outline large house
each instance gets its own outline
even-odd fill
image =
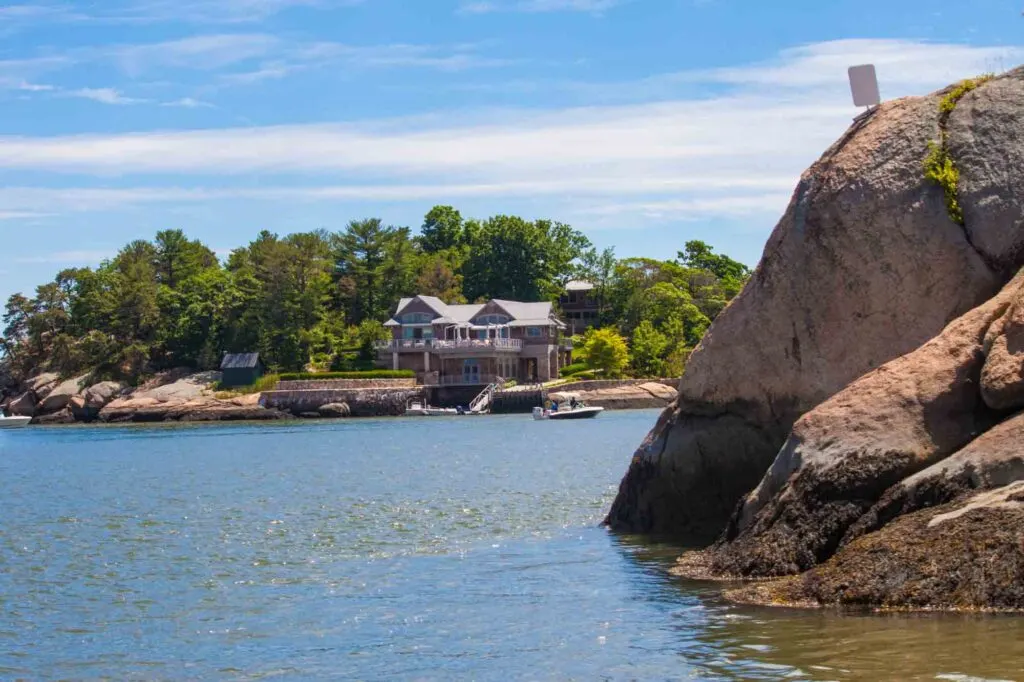
[[[379,346],[379,361],[394,369],[414,370],[422,383],[430,385],[464,384],[468,385],[487,384],[500,379],[514,379],[521,382],[550,380],[557,377],[560,368],[571,363],[571,345],[564,337],[565,324],[555,316],[552,303],[494,300],[480,304],[446,304],[432,295],[400,299],[395,315],[384,325],[392,330],[392,339]]]
[[[581,334],[589,329],[599,325],[601,306],[595,294],[595,287],[592,283],[584,281],[569,281],[565,287],[565,291],[559,300],[559,305],[566,319],[571,335]]]

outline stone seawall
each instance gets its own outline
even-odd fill
[[[359,389],[407,389],[416,388],[416,378],[402,378],[400,379],[334,379],[312,380],[291,380],[278,382],[274,390],[279,391],[332,390]]]
[[[410,399],[422,397],[422,390],[413,388],[406,389],[331,389],[309,390],[280,390],[268,391],[261,394],[260,403],[264,407],[292,413],[296,416],[318,412],[321,407],[332,404],[347,404],[352,417],[398,416],[403,414]]]

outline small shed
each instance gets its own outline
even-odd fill
[[[225,387],[233,387],[248,386],[253,384],[265,374],[266,367],[260,358],[259,353],[241,353],[235,354],[225,353],[221,365],[222,378],[221,385]]]

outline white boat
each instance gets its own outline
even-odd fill
[[[412,401],[407,406],[405,412],[405,416],[455,416],[463,413],[454,408],[446,408],[430,407],[427,403],[420,401]]]
[[[550,410],[538,406],[533,408],[533,418],[536,420],[568,420],[594,418],[606,409],[602,407],[594,407],[580,406],[573,408],[568,407],[564,408],[561,407],[557,410]]]
[[[0,415],[0,429],[23,427],[28,425],[31,421],[31,417],[13,416],[6,416]]]

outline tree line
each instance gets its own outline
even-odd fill
[[[89,371],[95,375],[132,381],[151,372],[172,367],[216,368],[224,352],[259,351],[268,364],[283,371],[360,369],[373,363],[373,343],[387,335],[381,323],[390,317],[399,298],[416,294],[432,295],[452,304],[493,298],[556,301],[571,278],[594,282],[602,328],[630,341],[632,370],[643,375],[681,372],[686,354],[699,340],[711,321],[740,289],[750,272],[745,266],[694,240],[670,262],[643,258],[617,259],[612,250],[597,251],[582,233],[561,222],[500,215],[483,220],[465,219],[451,206],[437,206],[426,215],[418,235],[407,227],[392,227],[375,218],[352,221],[339,233],[323,230],[279,236],[263,230],[248,245],[236,249],[223,261],[207,246],[177,230],[159,231],[152,241],[135,240],[95,268],[66,268],[29,296],[14,294],[6,301],[0,345],[6,365],[19,375],[46,368],[67,375]]]

